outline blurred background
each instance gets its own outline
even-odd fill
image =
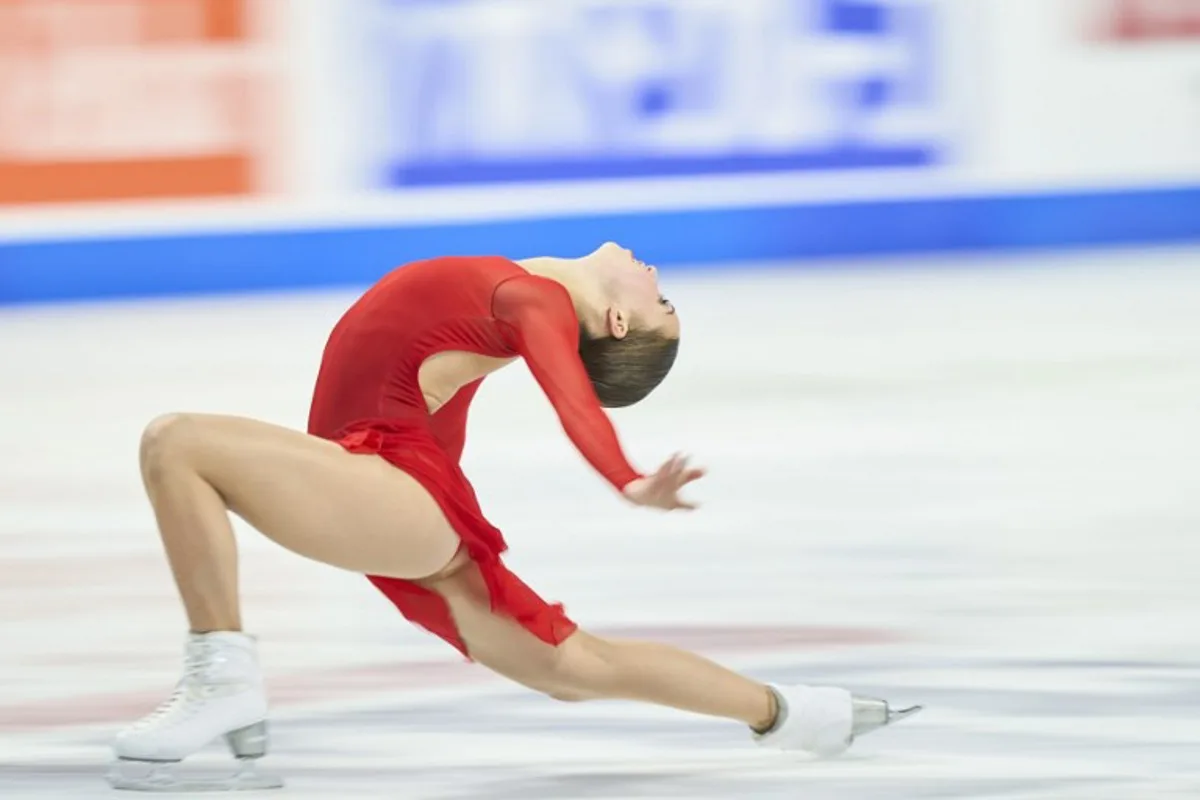
[[[145,422],[167,410],[226,411],[302,428],[322,345],[337,317],[369,283],[404,261],[447,254],[581,255],[612,239],[657,266],[685,330],[676,372],[646,403],[613,415],[634,461],[648,468],[681,448],[709,467],[696,515],[645,515],[616,504],[573,451],[523,367],[490,378],[474,408],[465,463],[488,512],[513,544],[510,564],[589,628],[683,643],[767,679],[836,683],[931,707],[905,727],[865,741],[849,761],[804,765],[760,759],[740,730],[629,705],[557,707],[492,677],[405,623],[362,579],[303,562],[241,527],[247,625],[260,634],[276,710],[276,764],[298,796],[508,797],[773,796],[848,797],[1152,798],[1200,795],[1200,538],[1200,419],[1200,1],[1188,0],[0,0],[0,797],[99,797],[111,733],[164,698],[178,675],[184,623],[138,480],[136,446]]]

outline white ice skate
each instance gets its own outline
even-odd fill
[[[220,632],[188,635],[184,673],[172,695],[158,709],[118,734],[113,745],[118,760],[108,777],[113,788],[146,791],[200,791],[279,788],[283,785],[280,779],[255,773],[254,762],[266,754],[268,746],[267,702],[253,638],[243,633]],[[173,772],[172,766],[197,752],[221,736],[241,765],[236,775],[199,779],[184,779]]]
[[[775,725],[768,732],[754,734],[755,741],[764,747],[790,751],[804,751],[823,757],[832,757],[845,752],[858,737],[906,718],[922,710],[921,705],[899,710],[891,708],[887,701],[874,698],[860,697],[840,688],[801,686],[784,687],[772,686],[778,702],[779,711]]]

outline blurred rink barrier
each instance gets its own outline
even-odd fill
[[[581,254],[609,238],[630,245],[644,259],[673,267],[950,251],[1144,244],[1200,240],[1200,0],[0,0],[0,304],[362,284],[407,260],[450,253]]]

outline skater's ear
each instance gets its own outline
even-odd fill
[[[628,314],[620,308],[615,307],[611,307],[607,309],[605,317],[605,323],[608,335],[615,339],[620,340],[625,338],[629,332],[630,327]]]

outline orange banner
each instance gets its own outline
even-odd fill
[[[267,90],[258,58],[262,44],[251,18],[253,0],[0,0],[0,204],[246,195],[259,190],[259,160],[262,149]]]

